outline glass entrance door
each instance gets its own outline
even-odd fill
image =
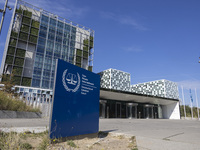
[[[117,102],[116,105],[116,118],[121,118],[121,103]]]
[[[128,103],[127,106],[127,114],[129,119],[136,118],[137,118],[137,105],[139,104],[132,103]]]
[[[143,110],[144,109],[143,113],[144,111],[144,118],[148,119],[153,118],[154,118],[153,111],[153,107],[155,106],[151,105],[147,105],[149,104],[145,105],[144,106]]]

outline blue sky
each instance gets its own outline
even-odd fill
[[[131,73],[132,84],[134,84],[161,79],[167,79],[178,83],[186,88],[197,88],[197,93],[200,93],[200,63],[198,63],[200,54],[200,0],[150,0],[108,0],[95,1],[89,0],[59,0],[55,1],[51,0],[25,0],[28,2],[63,17],[95,30],[94,72],[99,72],[111,68],[117,69]],[[0,37],[0,56],[2,56],[7,31],[11,14],[8,10],[7,12],[2,33]],[[0,0],[0,8],[3,8],[5,0]],[[13,7],[15,0],[9,0],[9,5]]]

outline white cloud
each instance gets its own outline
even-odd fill
[[[133,18],[127,15],[118,15],[111,12],[100,12],[100,16],[106,19],[110,19],[115,21],[121,24],[128,25],[129,25],[135,28],[135,29],[144,31],[148,29],[147,28],[140,24]]]
[[[200,89],[200,80],[192,79],[194,80],[185,80],[177,82],[179,86],[184,88],[187,89],[196,89],[194,88],[199,89]]]
[[[72,4],[73,1],[69,0],[59,0],[59,3],[58,1],[48,0],[27,0],[27,2],[32,4],[33,5],[43,9],[50,12],[54,13],[59,16],[65,18],[79,18],[84,16],[89,10],[89,8],[87,7],[79,7]]]

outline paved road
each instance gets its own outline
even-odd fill
[[[106,131],[114,133],[119,133],[136,136],[138,148],[141,150],[150,150],[148,149],[157,150],[180,150],[188,149],[195,150],[200,149],[200,121],[188,120],[150,120],[152,119],[147,120],[143,119],[144,120],[126,119],[100,119],[100,131]],[[48,119],[0,119],[0,130],[4,130],[17,129],[17,131],[29,130],[36,131],[40,132],[47,129],[49,124]]]

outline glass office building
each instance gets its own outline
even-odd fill
[[[11,80],[15,85],[22,86],[27,86],[45,89],[53,89],[56,60],[57,59],[61,59],[83,68],[92,71],[93,63],[94,45],[93,47],[94,35],[94,31],[88,28],[72,22],[72,21],[63,18],[27,3],[20,0],[18,0],[15,6],[8,34],[2,61],[1,68],[1,74],[3,74],[3,81],[7,80]]]

